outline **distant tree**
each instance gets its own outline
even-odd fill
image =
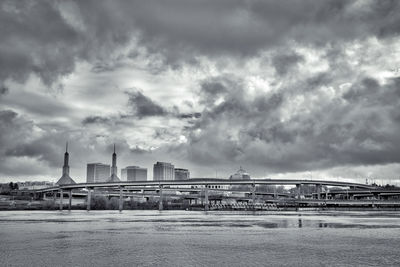
[[[9,189],[12,190],[14,189],[14,184],[15,183],[11,182],[9,184]]]
[[[95,210],[103,210],[107,209],[108,201],[106,197],[105,196],[97,195],[96,196],[92,196],[91,201],[91,208]]]
[[[19,188],[19,187],[18,183],[14,183],[14,187],[13,188],[14,190],[18,190]]]
[[[111,198],[109,202],[109,206],[108,208],[112,210],[116,210],[119,209],[119,198],[115,197],[111,197]]]

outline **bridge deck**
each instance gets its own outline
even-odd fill
[[[313,180],[280,179],[262,179],[240,180],[219,179],[211,178],[195,178],[197,179],[182,180],[178,181],[176,180],[154,181],[130,181],[110,182],[88,183],[82,183],[66,185],[61,185],[54,187],[36,190],[36,192],[48,192],[61,189],[66,190],[88,188],[95,188],[137,186],[156,186],[160,187],[169,186],[201,186],[224,185],[299,185],[297,184],[306,185],[316,185],[359,188],[366,189],[374,189],[374,186],[370,185],[355,183],[335,181]]]

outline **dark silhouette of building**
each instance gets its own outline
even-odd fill
[[[64,164],[61,178],[58,180],[56,184],[59,185],[72,184],[76,184],[76,183],[69,175],[69,160],[68,145],[68,141],[66,144],[66,151],[64,155]]]

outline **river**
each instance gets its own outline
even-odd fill
[[[396,266],[400,266],[400,213],[392,212],[251,212],[225,212],[217,211],[208,213],[191,211],[125,211],[121,213],[112,211],[63,211],[0,211],[0,266],[245,266]]]

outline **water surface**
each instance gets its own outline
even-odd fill
[[[263,265],[310,266],[400,266],[400,213],[381,212],[230,212],[156,211],[125,211],[121,213],[112,211],[74,211],[70,212],[44,211],[1,211],[0,216],[0,266],[216,266],[258,266]]]

